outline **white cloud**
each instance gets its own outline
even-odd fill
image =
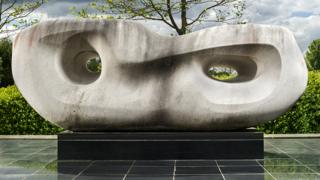
[[[247,6],[245,17],[250,21],[248,22],[263,24],[268,24],[284,26],[290,29],[294,34],[297,40],[302,51],[306,50],[308,45],[311,41],[315,39],[320,38],[320,1],[318,0],[279,0],[247,0],[248,5]]]
[[[51,19],[48,15],[47,13],[39,12],[36,12],[32,13],[29,17],[29,18],[34,19],[39,19],[37,20],[42,21],[46,20]]]
[[[163,35],[167,35],[176,34],[176,32],[174,30],[164,23],[159,21],[137,21],[140,23],[144,25],[150,30],[159,34]]]
[[[88,3],[92,1],[82,0],[50,0],[38,9],[37,8],[36,12],[40,12],[46,14],[47,14],[47,16],[51,18],[66,17],[72,17],[71,11],[70,9],[71,7],[75,7],[78,9],[85,8],[88,4]]]
[[[311,42],[316,39],[320,39],[320,16],[310,16],[305,18],[301,17],[294,17],[290,18],[282,23],[284,25],[293,31],[298,42],[302,50],[305,51],[310,43]]]

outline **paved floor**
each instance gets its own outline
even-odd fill
[[[0,140],[0,180],[7,179],[25,179],[40,180],[53,179],[62,180],[66,179],[89,180],[105,180],[182,180],[239,180],[271,180],[275,179],[282,180],[320,180],[320,139],[265,139],[265,160],[206,160],[184,161],[180,160],[164,161],[62,161],[57,162],[57,144],[56,140]]]

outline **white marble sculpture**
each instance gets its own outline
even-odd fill
[[[307,70],[303,56],[291,32],[281,27],[257,25],[251,25],[219,26],[202,30],[182,36],[170,37],[161,36],[148,30],[143,26],[134,22],[122,21],[92,20],[54,20],[38,24],[19,33],[14,40],[13,51],[13,73],[16,84],[21,92],[28,102],[41,116],[55,124],[72,131],[137,130],[229,130],[250,127],[276,118],[285,112],[302,94],[305,89],[307,81]],[[207,72],[210,67],[222,65],[234,68],[240,75],[231,81],[220,81],[212,79]],[[87,70],[86,63],[89,57],[100,56],[102,64],[101,73],[94,73]]]

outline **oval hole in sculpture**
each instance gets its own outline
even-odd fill
[[[63,76],[72,82],[72,83],[77,84],[90,84],[98,80],[102,72],[102,62],[99,54],[93,46],[89,43],[88,38],[86,34],[81,34],[70,37],[64,44],[63,50],[60,55],[59,58],[58,68],[61,68],[65,76]]]
[[[231,67],[218,65],[216,66],[211,66],[208,70],[208,74],[211,78],[215,80],[222,81],[226,82],[231,81],[237,78],[238,76],[239,75],[237,70]]]
[[[81,51],[75,55],[70,55],[64,58],[63,57],[62,66],[64,71],[66,75],[72,82],[80,84],[89,84],[95,81],[100,77],[102,65],[101,62],[100,57],[97,52],[89,50],[84,50],[86,51]]]
[[[73,62],[73,68],[72,72],[76,74],[78,79],[77,81],[85,84],[90,83],[96,80],[100,76],[101,70],[101,61],[99,55],[94,51],[82,51],[75,56]]]

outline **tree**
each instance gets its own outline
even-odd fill
[[[4,71],[2,58],[0,56],[0,87],[1,87],[2,82],[5,76],[4,75]]]
[[[77,11],[74,7],[72,8],[73,14],[85,18],[105,18],[112,19],[117,18],[121,19],[142,20],[148,20],[161,21],[176,31],[178,35],[182,35],[192,31],[199,25],[203,24],[203,22],[213,23],[243,23],[241,20],[245,6],[245,0],[96,0],[95,2],[89,3],[87,7]]]
[[[11,69],[11,65],[12,47],[12,42],[8,39],[3,39],[1,40],[0,41],[0,81],[0,87],[5,87],[9,85],[13,85],[14,83]]]
[[[18,30],[26,27],[38,21],[35,19],[27,19],[28,16],[43,4],[47,1],[43,0],[31,0],[27,1],[15,0],[0,0],[0,34],[3,38],[3,35],[7,35]],[[0,87],[3,87],[14,84],[11,68],[11,63],[12,43],[9,39],[5,38],[0,40]]]
[[[312,71],[313,70],[320,70],[320,39],[316,40],[315,40],[309,45],[308,50],[306,54],[306,61],[308,69],[308,70]]]
[[[32,0],[28,1],[12,0],[0,0],[0,34],[9,33],[13,32],[17,30],[22,29],[38,21],[34,19],[29,20],[25,18],[28,16],[43,4],[45,3],[45,0]]]

